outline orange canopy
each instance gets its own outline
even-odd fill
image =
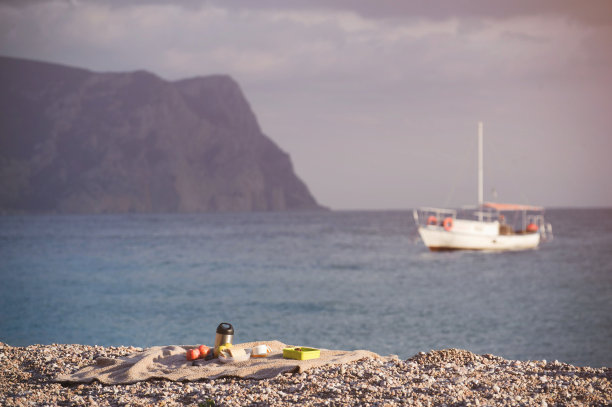
[[[487,202],[483,204],[483,207],[490,208],[500,211],[516,211],[523,210],[540,211],[544,209],[541,207],[525,205],[500,203]]]

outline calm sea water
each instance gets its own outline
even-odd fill
[[[337,349],[366,349],[407,358],[418,352],[454,347],[521,360],[548,359],[589,366],[612,366],[612,210],[550,210],[547,217],[553,224],[555,240],[535,250],[514,253],[430,252],[418,240],[410,212],[365,212],[68,216],[0,216],[0,340],[14,346],[41,343],[71,343],[138,346],[212,343],[217,324],[229,321],[236,327],[235,342],[275,339],[291,344]]]

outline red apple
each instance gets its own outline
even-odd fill
[[[200,358],[204,358],[209,354],[210,350],[210,349],[208,346],[204,345],[200,345],[199,348],[199,356]]]
[[[187,360],[197,360],[200,355],[200,351],[197,349],[189,349],[187,352]]]

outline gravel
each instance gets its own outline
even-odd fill
[[[162,380],[154,380],[127,385],[102,385],[96,381],[90,384],[66,385],[52,382],[52,378],[59,373],[68,374],[90,364],[98,357],[119,357],[143,350],[135,347],[111,347],[57,344],[14,347],[0,343],[0,405],[13,406],[51,405],[114,406],[180,406],[184,405],[201,406],[284,406],[288,405],[315,406],[363,405],[374,406],[414,405],[419,406],[442,405],[509,405],[549,406],[560,405],[612,405],[612,368],[578,367],[558,362],[508,360],[492,355],[478,355],[465,350],[451,349],[420,353],[405,361],[394,357],[379,359],[370,358],[348,364],[316,368],[300,374],[283,374],[271,379],[253,380],[230,378],[192,382],[173,382]]]

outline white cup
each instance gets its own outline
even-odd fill
[[[261,344],[261,345],[254,346],[252,349],[252,355],[255,356],[259,356],[266,355],[271,352],[271,348],[265,344]]]

